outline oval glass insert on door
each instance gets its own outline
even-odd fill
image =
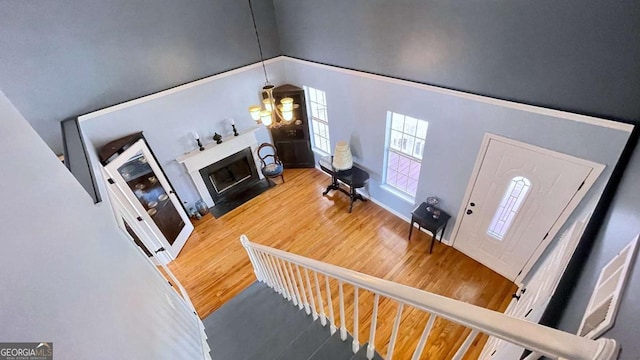
[[[508,188],[504,194],[499,206],[490,224],[487,234],[498,240],[502,240],[512,223],[531,186],[530,180],[522,176],[518,176],[511,179]],[[470,209],[466,214],[470,214]]]
[[[158,180],[158,177],[149,164],[147,159],[140,151],[117,169],[120,174],[137,199],[162,233],[170,245],[174,245],[173,244],[185,225],[184,221],[169,198],[166,190]]]

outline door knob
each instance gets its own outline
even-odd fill
[[[466,214],[469,215],[473,213],[473,211],[469,209],[469,210],[466,211]]]
[[[470,204],[471,207],[474,207],[475,205],[474,201],[473,203],[472,201]]]

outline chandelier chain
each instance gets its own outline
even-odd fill
[[[265,77],[266,83],[265,81],[265,85],[270,85],[268,77],[264,60],[263,51],[262,49],[260,40],[257,26],[253,8],[251,0],[248,0],[249,5],[252,19],[255,32],[260,55],[260,57]]]

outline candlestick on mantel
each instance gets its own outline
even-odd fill
[[[228,119],[232,127],[234,136],[238,136],[239,135],[237,131],[235,126],[235,122],[233,118],[230,118]]]
[[[192,134],[195,140],[200,151],[204,151],[205,149],[202,143],[201,142],[199,135],[196,131],[193,131]]]

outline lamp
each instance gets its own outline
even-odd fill
[[[284,123],[289,124],[293,119],[293,109],[300,106],[294,103],[293,98],[287,97],[281,99],[280,104],[276,104],[273,94],[274,87],[269,81],[267,73],[257,27],[251,0],[248,0],[252,19],[257,41],[261,61],[265,77],[265,85],[262,89],[262,106],[258,105],[253,105],[248,108],[251,117],[259,124],[261,123],[268,127],[273,127],[278,126]]]

